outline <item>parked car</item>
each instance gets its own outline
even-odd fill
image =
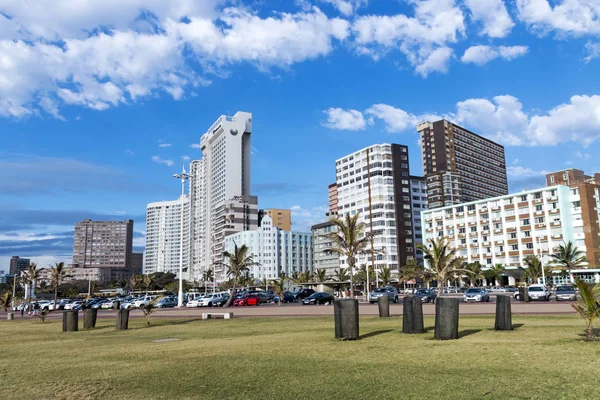
[[[465,293],[463,297],[463,301],[468,302],[489,302],[489,295],[488,291],[484,288],[480,288],[474,287],[472,288],[471,288]]]
[[[155,308],[172,308],[177,306],[178,304],[178,298],[175,296],[165,296],[157,301],[154,305]]]
[[[73,301],[65,305],[64,310],[78,310],[80,307],[82,303],[82,301]]]
[[[444,289],[444,293],[451,294],[455,293],[459,293],[459,291],[458,287],[454,286],[449,286],[445,288]]]
[[[260,297],[259,297],[255,295],[249,294],[245,296],[238,299],[234,301],[233,305],[236,306],[247,306],[256,305],[256,306],[260,305]]]
[[[115,305],[115,301],[117,300],[107,300],[103,302],[102,303],[100,307],[102,309],[113,309]]]
[[[283,298],[281,299],[282,303],[289,303],[296,302],[296,298],[294,294],[294,293],[287,291],[284,294]],[[275,302],[279,302],[279,296],[276,296],[274,299]]]
[[[129,310],[135,308],[135,301],[138,299],[136,298],[131,299],[131,300],[121,303],[120,308],[123,309],[127,309]]]
[[[226,296],[222,293],[213,293],[215,294],[210,294],[205,296],[198,300],[198,303],[200,307],[210,307],[222,305],[227,301],[228,295]]]
[[[310,296],[316,292],[313,289],[305,288],[296,293],[296,300],[302,300]]]
[[[150,303],[156,296],[147,295],[137,299],[134,303],[134,307],[139,308],[144,306]]]
[[[436,297],[437,297],[437,292],[432,289],[428,289],[422,288],[421,289],[417,289],[415,293],[414,292],[413,297],[420,297],[422,302],[425,303],[432,303],[434,302]]]
[[[275,297],[275,295],[273,291],[271,290],[267,290],[269,291],[260,291],[255,294],[259,295],[261,298],[261,302],[266,303],[273,302]]]
[[[504,287],[494,286],[489,289],[490,294],[491,293],[502,293],[507,292],[507,289]]]
[[[549,301],[551,294],[549,289],[545,285],[541,284],[532,284],[527,288],[530,301],[531,300],[536,300]],[[514,295],[515,299],[521,300],[518,290]]]
[[[577,299],[575,290],[572,286],[566,285],[561,285],[556,288],[556,301],[560,301],[565,300],[570,301],[574,301]]]
[[[200,299],[196,299],[198,300],[191,300],[186,303],[186,307],[189,308],[195,308],[200,307]]]
[[[324,292],[316,292],[311,295],[307,297],[302,301],[303,305],[308,305],[323,304],[330,305],[334,303],[335,297],[332,295],[328,293]]]
[[[380,287],[375,289],[370,293],[368,297],[369,303],[374,303],[378,301],[379,297],[386,296],[389,298],[389,302],[398,303],[398,291],[394,287],[388,286],[386,287]]]

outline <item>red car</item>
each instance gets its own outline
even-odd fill
[[[254,305],[258,306],[260,303],[260,297],[259,297],[255,295],[248,295],[241,298],[234,300],[233,306],[247,306]]]

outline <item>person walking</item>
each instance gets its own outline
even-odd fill
[[[25,306],[24,304],[21,304],[20,311],[21,317],[23,317],[24,316]]]
[[[35,316],[39,315],[40,306],[38,302],[36,301],[33,306],[34,310],[33,315]]]

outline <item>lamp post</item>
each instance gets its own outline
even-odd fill
[[[543,255],[540,242],[540,238],[539,236],[537,237],[538,245],[539,257],[540,261],[542,276],[542,283],[545,287],[546,284],[546,281],[544,267],[543,259]]]
[[[179,308],[183,307],[183,247],[184,225],[184,210],[185,182],[187,179],[191,179],[191,175],[187,174],[183,166],[181,174],[174,174],[173,177],[177,179],[181,179],[181,203],[180,226],[180,251],[179,280],[178,303]]]

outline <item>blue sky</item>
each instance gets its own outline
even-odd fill
[[[145,204],[178,197],[179,185],[170,175],[180,170],[183,159],[200,157],[200,151],[192,146],[221,114],[232,115],[238,110],[253,112],[253,188],[261,207],[292,208],[295,229],[304,230],[322,220],[327,202],[327,185],[335,180],[334,159],[374,143],[391,142],[409,145],[412,174],[422,173],[415,125],[423,120],[445,117],[505,145],[511,191],[543,185],[543,172],[575,166],[589,173],[600,170],[597,154],[600,123],[600,4],[597,0],[267,0],[169,0],[102,0],[39,0],[33,3],[0,0],[0,257],[0,270],[7,269],[9,255],[31,256],[42,265],[71,258],[73,224],[82,219],[135,219],[136,248],[143,246]]]

